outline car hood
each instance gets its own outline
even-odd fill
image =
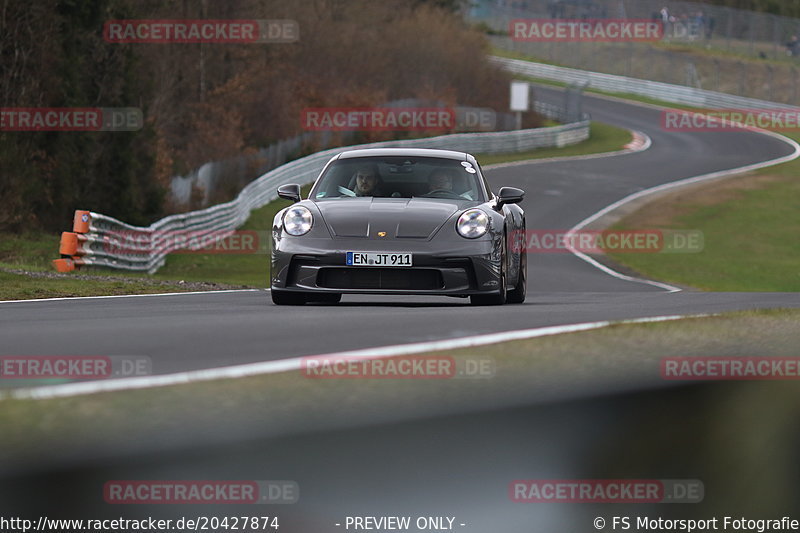
[[[405,238],[430,239],[454,213],[476,203],[471,201],[446,200],[423,198],[349,198],[345,199],[318,201],[316,204],[333,237],[352,238],[379,237],[378,232],[386,232],[386,238]]]

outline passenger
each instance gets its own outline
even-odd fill
[[[436,169],[431,176],[429,180],[429,192],[438,191],[436,190],[453,192],[453,174],[451,170],[443,169]]]

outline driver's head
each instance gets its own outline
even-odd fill
[[[429,181],[429,187],[431,191],[440,190],[452,191],[453,187],[453,175],[451,170],[439,169],[432,174]]]
[[[364,165],[357,169],[354,175],[356,179],[356,193],[360,195],[371,195],[376,189],[378,180],[377,173],[377,169],[370,165]]]

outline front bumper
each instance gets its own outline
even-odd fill
[[[393,239],[386,241],[371,239],[308,239],[304,237],[285,237],[273,241],[271,269],[271,285],[273,289],[306,292],[365,294],[420,294],[462,296],[496,293],[499,289],[501,276],[501,241],[488,234],[480,239],[438,243],[434,240],[428,241]],[[413,253],[412,267],[362,267],[344,265],[347,251]]]

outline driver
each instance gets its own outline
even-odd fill
[[[381,196],[382,194],[378,186],[377,168],[371,165],[358,167],[354,175],[356,180],[355,189],[356,196]]]

